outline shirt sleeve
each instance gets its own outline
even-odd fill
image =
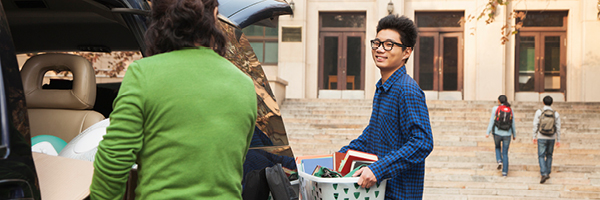
[[[533,139],[537,139],[537,135],[539,123],[539,118],[541,115],[541,110],[537,110],[534,116],[533,121],[533,131],[532,129],[533,135],[532,134],[533,138]]]
[[[515,116],[513,111],[511,109],[512,117],[513,115],[512,120],[512,128],[511,130],[513,138],[516,138],[516,129]]]
[[[561,123],[560,116],[558,112],[554,112],[556,113],[555,116],[555,120],[556,136],[556,141],[559,142],[560,142],[560,133]]]
[[[495,114],[497,107],[493,107],[492,110],[490,119],[488,125],[486,133],[486,135],[489,135],[492,131],[492,130],[494,127],[494,120]]]
[[[369,124],[363,131],[363,133],[357,138],[353,140],[347,145],[341,148],[338,152],[345,153],[346,153],[348,149],[351,149],[364,152],[368,152],[365,148],[369,142],[368,137],[369,131],[371,126]]]
[[[392,151],[384,157],[369,166],[379,182],[385,179],[391,178],[396,176],[402,172],[415,166],[416,164],[423,163],[433,149],[433,141],[428,112],[424,95],[421,91],[421,95],[414,93],[404,93],[405,102],[400,102],[404,107],[400,106],[400,112],[406,112],[406,118],[398,118],[398,122],[402,127],[406,127],[407,133],[404,134],[410,134],[409,139],[403,146],[396,150]]]
[[[129,173],[143,144],[143,123],[144,119],[143,112],[143,93],[144,78],[136,62],[130,64],[124,78],[118,95],[113,105],[114,109],[110,116],[110,125],[107,129],[107,133],[99,145],[94,164],[94,172],[90,192],[91,199],[116,200],[122,200],[124,194]]]

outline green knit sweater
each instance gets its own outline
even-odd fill
[[[134,163],[138,164],[138,185],[136,191],[136,199],[150,200],[197,199],[221,199],[226,200],[241,199],[243,164],[251,139],[257,115],[257,99],[252,79],[227,60],[208,48],[200,47],[180,50],[156,55],[136,61],[129,66],[114,104],[107,133],[99,146],[94,163],[95,168],[91,188],[91,199],[105,200],[112,199],[119,200],[123,199],[128,173]]]

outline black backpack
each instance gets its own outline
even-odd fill
[[[544,110],[540,116],[539,118],[539,122],[538,131],[542,134],[548,136],[552,136],[556,132],[555,119],[555,111],[551,110]]]
[[[266,175],[266,169],[265,168],[258,170],[254,170],[246,174],[243,181],[243,187],[242,196],[243,200],[268,200],[270,192],[270,190]]]
[[[267,167],[265,173],[269,188],[272,196],[274,200],[298,200],[300,195],[295,191],[283,169],[281,163],[279,163],[271,167]]]
[[[499,128],[497,129],[504,130],[508,130],[512,127],[513,117],[512,112],[510,107],[505,105],[499,105],[496,111],[494,125]]]

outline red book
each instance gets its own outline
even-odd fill
[[[348,150],[346,153],[345,157],[337,171],[343,175],[345,175],[351,171],[351,166],[353,162],[354,161],[358,160],[365,161],[377,161],[378,157],[374,154],[359,151],[353,150]]]
[[[333,155],[333,169],[331,169],[336,171],[338,170],[340,165],[342,161],[345,157],[346,153],[336,152],[334,152]]]

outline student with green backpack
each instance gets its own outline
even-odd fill
[[[546,180],[550,178],[549,175],[551,172],[552,158],[555,141],[558,148],[560,145],[560,118],[559,113],[555,111],[550,107],[553,101],[552,97],[546,95],[543,99],[544,106],[542,110],[537,110],[534,117],[533,124],[533,144],[538,143],[538,155],[539,163],[540,167],[541,179],[540,183],[545,183]]]

